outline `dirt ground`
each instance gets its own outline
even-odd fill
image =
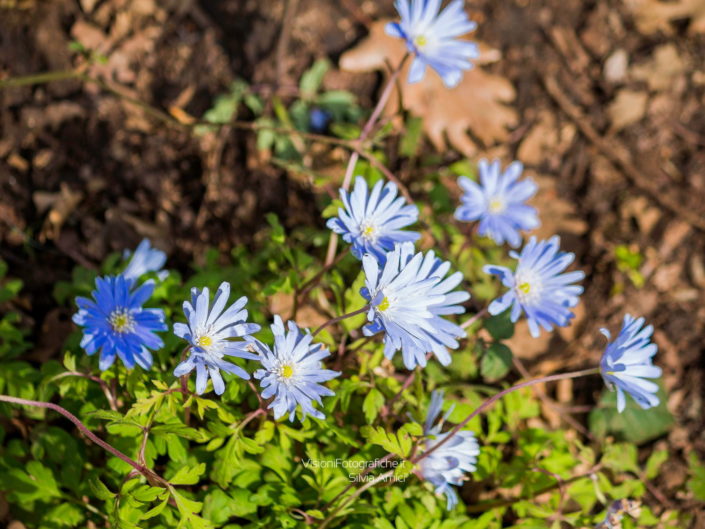
[[[671,502],[686,476],[684,454],[693,450],[705,455],[705,304],[705,7],[694,1],[621,0],[475,0],[467,5],[472,19],[478,22],[477,37],[502,56],[481,69],[511,83],[517,95],[507,106],[517,114],[501,142],[488,138],[478,126],[469,133],[481,156],[521,159],[541,186],[535,203],[544,222],[540,235],[560,234],[588,277],[576,325],[518,351],[533,374],[584,363],[587,354],[597,358],[603,343],[597,327],[616,327],[625,311],[645,316],[654,326],[675,426],[668,437],[655,443],[674,453],[657,484]],[[104,87],[72,80],[0,90],[0,257],[10,265],[10,274],[25,280],[24,311],[47,355],[53,355],[70,325],[65,311],[54,309],[48,292],[56,280],[69,278],[74,264],[94,267],[111,251],[133,246],[145,235],[170,252],[170,264],[184,269],[210,245],[226,250],[236,243],[249,243],[265,222],[264,213],[276,210],[287,227],[323,224],[312,204],[314,188],[261,158],[251,132],[229,128],[205,141],[164,123]],[[392,1],[324,0],[166,0],[0,0],[0,79],[83,67],[126,95],[166,111],[175,108],[200,117],[235,78],[244,78],[265,94],[285,94],[317,57],[328,57],[334,62],[364,39],[373,20],[394,15]],[[325,78],[327,86],[354,91],[363,106],[371,108],[383,79],[379,72],[353,73],[334,70]],[[108,58],[89,66],[69,47],[74,40]],[[391,167],[411,189],[424,174],[401,163]],[[342,165],[345,152],[327,150],[324,163]],[[449,147],[440,162],[444,167],[463,156]]]

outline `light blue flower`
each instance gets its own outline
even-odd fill
[[[569,310],[577,304],[583,287],[571,284],[584,279],[584,273],[580,271],[562,273],[574,259],[574,253],[559,251],[560,238],[555,236],[548,240],[537,241],[536,237],[531,237],[519,254],[511,250],[510,255],[519,261],[514,272],[504,266],[487,265],[483,268],[484,272],[499,276],[503,284],[511,290],[492,302],[489,307],[490,314],[495,315],[502,313],[511,306],[511,321],[516,322],[522,313],[526,314],[530,332],[533,337],[539,337],[541,327],[548,331],[552,330],[554,326],[564,327],[569,325],[570,321],[575,315]]]
[[[491,237],[497,244],[502,244],[506,241],[514,248],[520,246],[522,238],[519,232],[523,230],[530,231],[540,225],[536,210],[524,203],[537,192],[537,185],[529,179],[518,181],[524,166],[515,160],[503,173],[498,159],[490,163],[484,159],[479,162],[480,185],[463,175],[458,181],[465,194],[461,198],[462,205],[455,210],[455,218],[462,221],[479,221],[479,235]]]
[[[397,350],[401,349],[405,366],[412,370],[417,364],[425,368],[427,352],[433,352],[443,365],[448,365],[451,359],[447,348],[455,349],[459,346],[457,339],[466,336],[464,329],[442,317],[451,314],[462,314],[466,309],[460,304],[470,298],[470,294],[463,291],[450,292],[462,282],[462,275],[459,271],[445,278],[451,265],[436,258],[432,251],[415,253],[413,243],[407,242],[395,246],[394,250],[388,254],[386,264],[380,265],[370,253],[363,256],[363,266],[366,277],[366,285],[360,292],[371,305],[368,315],[369,324],[363,328],[364,335],[370,336],[380,331],[384,331],[385,357],[392,358]]]
[[[149,369],[153,361],[150,349],[155,350],[163,347],[163,340],[154,332],[168,330],[164,318],[164,313],[161,309],[143,308],[142,306],[150,297],[154,288],[153,281],[148,281],[133,290],[131,281],[122,276],[98,277],[95,282],[96,288],[92,293],[92,299],[77,296],[76,300],[79,310],[73,317],[73,322],[83,328],[83,337],[80,344],[89,356],[100,350],[99,368],[103,371],[111,367],[117,355],[129,370],[137,364],[144,369]]]
[[[440,14],[441,0],[396,0],[395,5],[401,19],[399,23],[390,23],[385,27],[388,34],[405,40],[409,51],[414,56],[409,72],[408,83],[416,83],[424,78],[427,66],[433,68],[440,76],[447,87],[455,87],[462,79],[464,71],[473,67],[471,60],[479,57],[478,46],[473,42],[464,41],[457,38],[476,29],[476,24],[468,19],[462,0],[452,0]]]
[[[619,413],[625,409],[625,392],[629,394],[641,408],[646,409],[656,406],[660,401],[656,394],[659,388],[656,383],[644,379],[661,377],[662,371],[658,366],[653,365],[652,360],[657,351],[657,345],[651,342],[653,331],[652,325],[644,327],[644,318],[635,319],[632,315],[626,314],[619,334],[613,342],[609,343],[602,357],[600,364],[601,373],[608,387],[612,390],[617,389],[617,406]],[[600,329],[609,341],[612,337],[607,329]]]
[[[160,279],[164,279],[168,275],[168,271],[161,271],[166,261],[166,254],[158,249],[152,248],[148,239],[143,239],[133,254],[126,250],[123,258],[131,257],[129,263],[121,275],[130,280],[136,280],[146,273],[152,271],[157,272]]]
[[[275,315],[272,327],[275,342],[273,350],[258,340],[249,339],[259,354],[259,359],[263,367],[254,373],[254,377],[261,380],[262,398],[267,399],[274,396],[269,408],[274,410],[276,420],[288,412],[290,421],[294,421],[296,409],[300,404],[304,419],[307,414],[323,420],[326,415],[312,406],[314,401],[322,405],[321,397],[334,395],[333,391],[320,384],[340,375],[340,372],[323,369],[321,360],[330,355],[328,349],[319,343],[312,343],[313,339],[312,334],[302,332],[294,321],[288,321],[288,333],[280,317]]]
[[[360,260],[365,253],[372,253],[380,262],[384,262],[386,254],[394,248],[395,243],[417,240],[420,236],[418,232],[402,231],[403,228],[416,222],[418,218],[418,208],[414,205],[405,205],[405,199],[397,196],[397,186],[390,181],[386,184],[381,180],[376,183],[370,192],[364,178],[357,176],[353,192],[349,193],[341,188],[340,193],[345,207],[338,210],[339,216],[329,219],[327,225],[334,232],[340,234],[345,241],[352,244],[352,254]]]
[[[242,368],[225,360],[224,355],[249,359],[258,359],[246,341],[235,341],[236,338],[246,338],[251,334],[260,330],[260,325],[245,322],[249,314],[244,308],[248,300],[244,296],[225,309],[230,293],[230,284],[222,281],[214,297],[212,306],[209,306],[209,288],[200,290],[194,287],[191,291],[191,302],[185,300],[183,307],[188,323],[174,323],[174,333],[189,342],[189,357],[178,365],[173,372],[176,377],[184,376],[196,368],[196,392],[200,395],[205,391],[209,376],[212,380],[215,392],[220,396],[226,388],[219,370],[235,374],[244,379],[250,379],[249,374]]]
[[[451,510],[458,504],[458,496],[453,486],[460,486],[467,478],[466,473],[475,471],[480,448],[473,432],[468,430],[460,430],[452,438],[419,462],[421,476],[434,486],[436,494],[445,494],[447,501],[447,509]],[[425,444],[426,450],[430,450],[448,436],[449,432],[441,433],[443,425],[454,408],[449,409],[441,420],[434,427],[433,424],[441,412],[444,395],[442,391],[433,391],[431,401],[424,427],[424,433],[428,438]]]

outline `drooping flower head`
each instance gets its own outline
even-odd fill
[[[120,276],[98,277],[95,282],[96,288],[92,293],[92,299],[77,296],[76,300],[79,310],[73,317],[73,322],[83,328],[83,337],[80,344],[89,356],[100,350],[99,368],[103,371],[111,367],[117,355],[129,370],[137,364],[144,369],[149,369],[153,361],[151,351],[163,347],[163,340],[154,332],[167,330],[164,313],[161,309],[143,308],[143,304],[150,298],[154,288],[153,282],[148,281],[133,290],[132,281]]]
[[[439,75],[447,87],[455,87],[462,79],[464,71],[473,67],[471,60],[479,57],[478,46],[473,42],[464,41],[457,38],[476,29],[476,24],[468,19],[462,0],[452,0],[440,14],[441,0],[396,0],[395,6],[401,18],[400,22],[389,23],[385,28],[388,35],[405,39],[409,52],[414,56],[409,72],[408,83],[416,83],[424,78],[427,66],[433,68]]]
[[[390,181],[386,184],[381,180],[376,183],[370,192],[364,178],[357,176],[352,193],[340,189],[341,198],[344,204],[344,209],[339,209],[338,216],[328,220],[328,228],[341,235],[345,241],[352,244],[352,254],[360,260],[364,254],[369,253],[375,256],[380,262],[384,262],[387,252],[391,251],[396,243],[408,241],[416,241],[420,236],[418,232],[405,231],[401,229],[416,222],[418,218],[418,208],[414,205],[405,205],[405,199],[397,196],[397,186]]]
[[[605,382],[610,389],[617,391],[617,406],[619,413],[625,409],[625,392],[631,396],[641,408],[646,409],[656,406],[660,402],[657,394],[658,384],[644,379],[661,377],[662,371],[658,366],[653,365],[652,360],[657,351],[657,345],[650,341],[654,329],[651,325],[644,327],[644,318],[635,319],[632,315],[626,314],[619,334],[615,340],[609,343],[602,357],[600,364],[601,373]],[[607,329],[600,330],[610,341],[611,335]]]
[[[151,271],[157,272],[161,280],[168,275],[168,271],[161,271],[166,261],[166,254],[158,249],[152,248],[149,239],[143,239],[138,246],[132,255],[128,250],[124,255],[125,258],[131,257],[129,262],[122,274],[126,279],[132,280],[136,280],[144,274]]]
[[[288,412],[290,421],[294,420],[297,406],[300,406],[304,419],[307,414],[320,419],[325,419],[324,414],[312,406],[314,401],[322,405],[321,397],[334,395],[333,391],[320,384],[340,375],[340,372],[324,369],[321,361],[331,353],[321,343],[313,343],[313,336],[308,332],[303,333],[293,321],[288,321],[288,333],[280,317],[275,315],[272,327],[275,342],[273,350],[257,339],[249,339],[259,354],[259,359],[263,368],[256,371],[254,377],[261,380],[263,400],[275,396],[269,407],[273,409],[276,420]]]
[[[460,430],[452,438],[419,462],[421,475],[434,486],[436,494],[445,494],[447,501],[447,509],[451,510],[458,504],[458,496],[453,486],[460,486],[467,478],[466,473],[472,472],[476,470],[477,457],[480,452],[479,444],[472,431],[466,430]],[[430,450],[448,436],[449,432],[441,433],[443,424],[453,410],[452,406],[435,426],[432,426],[441,412],[444,395],[442,391],[433,391],[431,401],[424,427],[424,433],[428,438],[425,444],[426,450]]]
[[[495,315],[502,313],[511,306],[511,321],[516,322],[522,313],[526,314],[530,332],[533,337],[539,336],[541,327],[548,331],[552,330],[554,326],[564,327],[569,325],[570,321],[574,316],[570,309],[576,305],[583,290],[582,286],[571,284],[583,279],[585,274],[581,271],[563,272],[574,259],[574,253],[559,251],[560,238],[555,236],[548,240],[537,241],[536,237],[531,237],[519,254],[511,250],[510,255],[519,261],[514,272],[504,266],[487,265],[482,269],[487,273],[497,275],[509,290],[490,304],[489,309],[490,314]]]
[[[260,330],[260,325],[245,322],[249,313],[244,309],[248,298],[242,297],[225,309],[230,293],[230,284],[224,281],[219,287],[214,297],[212,305],[209,306],[210,297],[208,288],[198,289],[194,287],[191,291],[191,301],[185,301],[183,307],[188,323],[174,323],[174,334],[184,339],[190,344],[189,357],[178,365],[174,371],[175,376],[180,377],[196,369],[196,392],[200,395],[205,391],[209,376],[211,378],[216,394],[220,395],[226,390],[220,370],[235,374],[244,379],[250,379],[249,374],[242,368],[224,359],[225,356],[230,356],[257,360],[257,355],[252,352],[247,342],[234,340],[238,338],[245,338],[249,335]]]
[[[451,263],[440,261],[431,250],[425,254],[421,252],[415,254],[413,244],[408,242],[396,245],[393,251],[388,254],[386,264],[380,265],[370,253],[363,256],[363,266],[366,277],[366,285],[360,292],[371,305],[368,315],[369,324],[362,329],[365,335],[370,336],[380,331],[384,331],[385,357],[392,358],[396,351],[401,349],[405,366],[411,370],[417,365],[426,366],[426,353],[433,352],[443,365],[448,365],[451,359],[447,348],[458,348],[457,338],[466,336],[464,330],[457,325],[443,318],[444,315],[465,313],[465,308],[459,304],[469,299],[470,294],[463,291],[450,292],[462,281],[462,275],[459,271],[446,278]]]
[[[489,236],[498,244],[502,244],[506,241],[514,248],[520,246],[522,238],[520,232],[524,230],[528,231],[540,226],[536,210],[524,202],[536,193],[537,185],[529,179],[518,181],[524,166],[515,160],[503,173],[498,159],[490,163],[484,159],[479,162],[480,185],[465,176],[460,177],[459,184],[465,193],[461,198],[462,205],[455,210],[455,218],[462,221],[480,221],[478,231],[480,235]]]

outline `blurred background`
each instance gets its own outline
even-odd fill
[[[54,357],[71,328],[69,308],[57,308],[48,293],[56,281],[68,279],[75,265],[94,268],[111,252],[134,247],[144,236],[169,253],[169,267],[185,269],[204,258],[208,247],[227,252],[236,244],[255,245],[267,212],[276,212],[287,229],[325,225],[320,212],[336,193],[350,152],[340,146],[247,129],[252,121],[336,137],[354,136],[366,110],[373,107],[384,79],[384,68],[401,52],[381,34],[379,20],[395,15],[392,1],[324,0],[0,0],[0,257],[9,267],[8,275],[25,281],[18,309],[39,346],[34,359]],[[437,81],[403,93],[405,116],[387,119],[378,148],[386,154],[388,165],[422,206],[429,201],[429,180],[445,184],[449,204],[457,201],[456,173],[481,158],[520,159],[541,188],[534,201],[543,222],[540,236],[561,235],[564,249],[575,252],[577,266],[586,271],[585,292],[574,325],[534,340],[520,325],[511,347],[535,375],[583,365],[587,357],[597,359],[605,343],[597,329],[606,324],[614,330],[625,312],[641,315],[654,325],[673,424],[651,447],[671,453],[657,481],[665,503],[677,501],[669,492],[683,487],[690,452],[705,457],[705,163],[705,1],[611,0],[575,1],[477,0],[466,4],[484,52],[479,65],[455,91],[445,90]],[[578,389],[568,383],[557,400],[572,401]]]

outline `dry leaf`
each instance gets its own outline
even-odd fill
[[[515,126],[517,122],[516,112],[505,104],[515,100],[515,90],[509,81],[503,77],[485,72],[478,65],[493,62],[500,58],[499,52],[480,44],[481,56],[474,69],[466,72],[462,82],[454,89],[446,88],[437,74],[429,70],[424,80],[415,84],[407,84],[406,79],[409,66],[408,60],[402,75],[401,90],[404,109],[422,118],[424,130],[436,149],[441,152],[446,149],[446,135],[451,145],[466,156],[473,156],[477,151],[477,147],[467,134],[468,130],[487,146],[507,139],[508,133],[507,128]],[[341,69],[352,72],[364,72],[386,69],[387,64],[397,65],[407,51],[403,40],[386,35],[383,28],[388,21],[377,21],[370,26],[370,35],[355,48],[343,54],[340,60]],[[387,107],[388,112],[395,112],[399,107],[397,92]]]
[[[570,122],[558,123],[554,113],[546,110],[540,112],[535,123],[522,141],[516,157],[527,165],[538,165],[548,160],[556,158],[560,159],[565,151],[569,148],[572,143],[576,133],[575,126]]]
[[[648,83],[650,89],[656,91],[667,90],[672,87],[675,79],[683,74],[686,70],[686,65],[673,44],[669,43],[658,47],[654,52],[653,57],[649,60],[642,64],[632,67],[631,74],[635,79],[645,81]]]
[[[83,194],[79,191],[73,191],[64,183],[62,183],[59,192],[36,191],[33,195],[33,200],[37,209],[41,212],[50,209],[42,227],[39,237],[40,242],[44,242],[56,238],[66,220],[83,198]]]
[[[670,22],[683,19],[691,19],[688,29],[689,33],[705,32],[705,2],[701,0],[679,0],[675,2],[665,2],[658,0],[627,0],[627,5],[632,9],[638,29],[642,32],[648,34],[659,31],[672,32]]]
[[[645,115],[648,96],[645,92],[635,91],[624,89],[618,92],[616,98],[609,106],[608,113],[612,122],[612,131],[618,131],[642,119]]]

